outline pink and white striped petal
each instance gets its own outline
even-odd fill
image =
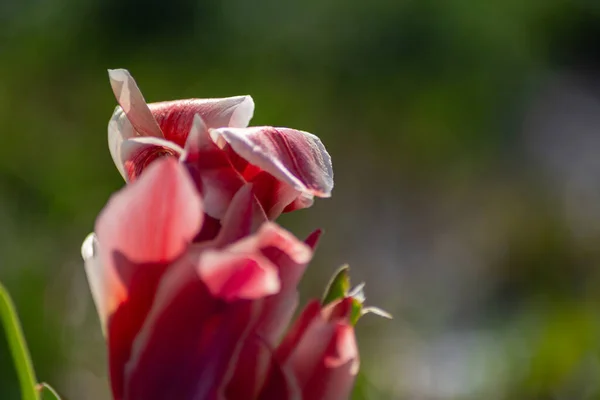
[[[239,96],[223,98],[178,100],[147,104],[135,81],[129,72],[124,69],[109,70],[110,83],[119,105],[114,112],[108,125],[108,139],[109,149],[114,162],[122,176],[127,180],[127,174],[121,156],[121,146],[124,141],[136,137],[146,137],[163,138],[173,143],[179,147],[184,147],[196,114],[200,115],[209,128],[231,127],[242,128],[247,126],[253,115],[254,109],[253,99],[249,96]]]
[[[201,199],[184,167],[173,158],[155,162],[144,174],[142,178],[113,195],[97,219],[95,228],[96,236],[87,239],[83,249],[85,259],[89,260],[86,266],[90,282],[95,282],[97,306],[104,321],[127,297],[127,286],[117,275],[115,257],[122,256],[133,263],[159,263],[171,261],[181,254],[200,229],[203,216]],[[96,261],[101,259],[101,265]]]
[[[172,260],[181,254],[201,227],[203,215],[202,208],[202,200],[186,170],[175,158],[166,158],[152,164],[140,179],[133,185],[127,187],[111,197],[107,205],[97,219],[95,232],[101,245],[101,254],[104,262],[108,262],[115,252],[119,252],[133,262],[163,262]]]
[[[192,127],[195,115],[199,115],[207,128],[219,128],[226,127],[243,128],[247,127],[254,113],[254,102],[250,95],[223,98],[201,99],[187,99],[152,103],[148,105],[166,139],[175,143],[182,147],[185,146],[188,134]]]
[[[135,130],[136,130],[139,136],[151,136],[160,138],[164,137],[162,132],[135,81],[128,71],[124,69],[116,69],[112,70],[108,70],[111,86],[118,103]]]
[[[233,151],[251,164],[258,167],[301,192],[321,197],[330,197],[333,186],[333,173],[331,159],[324,146],[318,137],[307,132],[286,128],[267,127],[233,128],[210,129],[210,134],[214,142],[222,146],[223,141],[230,145]],[[253,176],[257,171],[252,171]]]

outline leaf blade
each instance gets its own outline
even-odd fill
[[[4,327],[9,348],[15,364],[15,368],[19,379],[22,398],[24,400],[40,400],[35,387],[37,382],[31,359],[30,354],[25,341],[22,328],[16,313],[16,309],[5,287],[0,282],[0,319]]]

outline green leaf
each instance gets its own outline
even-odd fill
[[[352,298],[352,306],[350,318],[351,325],[355,325],[363,314],[363,305],[361,301],[355,298]]]
[[[15,307],[8,293],[2,284],[0,284],[0,317],[5,330],[8,343],[15,365],[16,370],[20,383],[22,400],[40,400],[35,387],[37,382],[32,364],[30,355],[24,337],[21,325],[18,319]]]
[[[37,386],[37,389],[40,393],[41,400],[61,400],[60,396],[58,394],[51,386],[46,383],[42,383]]]
[[[335,273],[333,277],[330,281],[324,294],[322,301],[322,305],[326,305],[331,303],[337,300],[345,298],[347,294],[350,289],[349,266],[348,265],[344,265]]]

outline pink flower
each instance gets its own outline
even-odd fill
[[[109,146],[112,157],[117,167],[126,180],[133,181],[157,158],[165,156],[177,157],[189,168],[204,199],[204,210],[210,218],[221,220],[236,192],[246,183],[252,183],[254,193],[269,219],[273,219],[283,212],[312,206],[313,196],[330,197],[333,184],[333,175],[330,156],[318,137],[309,133],[288,128],[262,127],[247,127],[254,110],[254,102],[250,96],[243,96],[215,99],[189,99],[147,104],[131,75],[125,69],[109,70],[111,84],[119,105],[112,116],[108,129]]]
[[[315,232],[303,243],[273,223],[257,220],[259,206],[249,184],[245,184],[234,195],[222,221],[223,226],[215,240],[193,243],[204,222],[203,201],[188,171],[175,158],[166,158],[152,163],[137,180],[113,196],[96,221],[95,230],[83,243],[82,252],[91,289],[108,343],[110,379],[114,398],[121,400],[201,399],[328,400],[348,398],[358,367],[358,354],[350,316],[352,309],[351,301],[340,299],[323,308],[318,302],[311,303],[281,342],[281,338],[298,302],[297,285],[317,243],[319,232]]]

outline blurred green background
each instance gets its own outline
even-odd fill
[[[251,94],[257,103],[253,124],[293,127],[319,134],[333,157],[336,180],[333,199],[318,200],[313,208],[282,217],[280,222],[301,237],[318,226],[327,231],[302,287],[303,298],[319,296],[333,270],[346,261],[351,264],[354,282],[366,281],[368,301],[393,313],[393,322],[365,316],[358,328],[363,371],[357,386],[355,399],[541,399],[600,399],[600,2],[591,0],[290,0],[145,0],[0,0],[0,277],[15,299],[40,380],[49,381],[69,399],[108,399],[105,349],[80,259],[79,246],[111,193],[124,185],[107,151],[106,125],[116,104],[108,82],[106,68],[129,68],[149,101]],[[0,333],[0,399],[19,399],[18,387],[4,338]]]

